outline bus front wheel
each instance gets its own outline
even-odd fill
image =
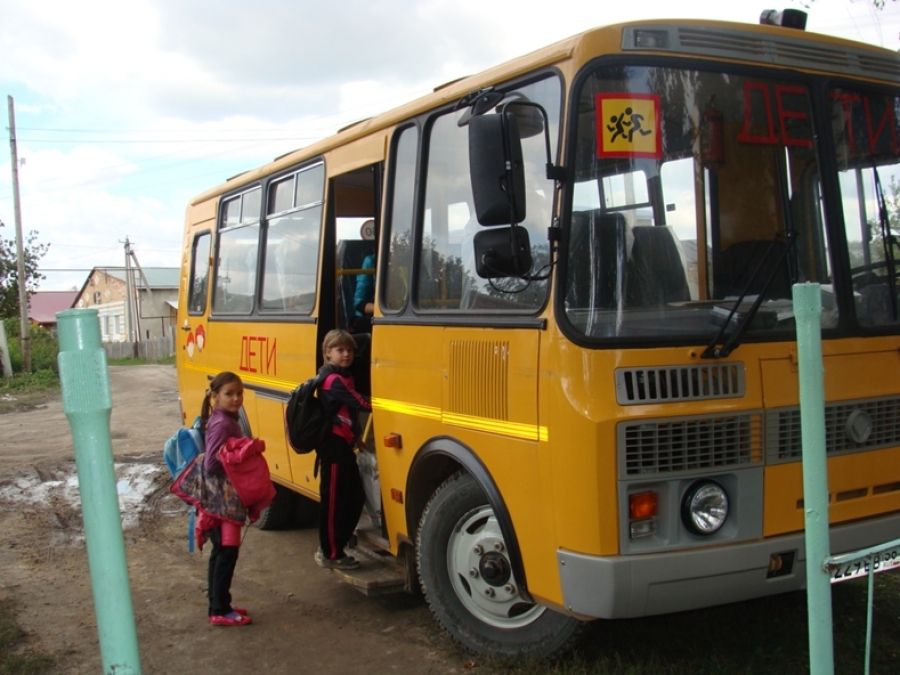
[[[453,475],[435,491],[422,514],[417,539],[417,566],[424,596],[434,617],[456,642],[472,652],[502,656],[531,656],[548,657],[566,650],[576,639],[583,624],[579,621],[527,600],[520,594],[520,584],[513,573],[505,541],[496,517],[482,489],[469,474],[462,472]]]

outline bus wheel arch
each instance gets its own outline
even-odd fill
[[[408,472],[406,490],[406,518],[410,540],[417,541],[421,517],[432,497],[443,484],[456,474],[462,471],[471,476],[478,483],[493,510],[503,533],[514,573],[521,582],[522,592],[527,594],[527,583],[519,549],[511,518],[497,486],[486,468],[471,449],[457,440],[447,437],[432,438],[417,453]]]
[[[569,649],[581,632],[581,622],[533,602],[525,588],[521,562],[514,538],[508,539],[489,491],[467,465],[461,463],[459,469],[446,478],[431,494],[421,513],[415,535],[417,570],[422,592],[435,619],[454,640],[469,651],[507,657],[526,655],[547,657]],[[502,501],[494,488],[494,497],[508,520]],[[449,467],[445,458],[434,466]]]

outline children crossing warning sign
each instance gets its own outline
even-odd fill
[[[602,93],[596,95],[595,104],[597,149],[596,153],[598,157],[638,157],[661,158],[661,135],[659,127],[659,118],[660,100],[658,95],[627,93]]]

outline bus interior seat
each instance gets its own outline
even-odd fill
[[[771,274],[775,271],[769,290],[768,298],[791,298],[791,282],[788,261],[783,260],[786,244],[777,240],[754,240],[734,243],[720,253],[715,275],[715,296],[721,298],[740,295],[747,289],[748,294],[759,294]],[[780,264],[780,269],[774,269]],[[757,270],[762,264],[762,269]]]
[[[336,252],[336,266],[339,270],[360,269],[365,256],[375,253],[375,240],[341,240],[338,244]],[[356,274],[342,274],[338,279],[338,317],[337,325],[344,328],[348,328],[352,325],[354,315],[353,300],[356,282]]]
[[[673,231],[667,226],[651,226],[634,226],[631,232],[633,238],[627,280],[626,297],[628,306],[652,306],[690,300],[690,293],[686,274],[680,251],[675,241]]]
[[[589,276],[584,279],[570,279],[568,302],[573,307],[615,308],[617,297],[617,280],[621,278],[621,272],[624,267],[626,226],[624,217],[621,213],[596,210],[573,212],[570,247],[570,275],[587,272]]]

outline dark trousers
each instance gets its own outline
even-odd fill
[[[212,543],[212,551],[209,559],[208,580],[209,615],[225,615],[231,611],[231,599],[230,588],[239,553],[239,546],[222,546],[221,528],[217,527],[209,531],[209,538]]]
[[[365,500],[365,495],[355,456],[348,448],[347,452],[341,453],[335,461],[320,459],[320,517],[319,528],[320,546],[324,556],[330,559],[336,559],[345,555],[344,550],[358,523]]]

